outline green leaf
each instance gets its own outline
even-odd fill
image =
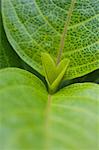
[[[64,25],[66,25],[65,27],[64,33],[66,33],[65,40],[65,46],[62,54],[62,58],[70,58],[70,63],[68,69],[65,76],[66,79],[70,79],[81,76],[94,70],[99,68],[99,26],[98,28],[99,20],[99,1],[92,0],[88,0],[76,1],[74,9],[73,8],[73,4],[75,0],[62,1],[58,0],[49,1],[43,0],[19,0],[21,1],[13,0],[2,0],[2,11],[4,24],[8,39],[13,47],[20,56],[23,59],[32,67],[39,72],[44,75],[41,63],[41,52],[47,52],[51,54],[55,59],[60,54],[58,50],[60,47],[60,40],[64,43],[62,39]]]
[[[23,70],[17,69],[5,69],[0,71],[0,113],[1,111],[0,120],[0,148],[4,150],[20,150],[24,149],[31,150],[31,149],[38,150],[94,150],[98,150],[98,140],[99,136],[98,123],[99,89],[99,85],[90,83],[79,84],[75,84],[67,87],[61,90],[53,95],[48,95],[44,85],[39,79],[30,73]]]
[[[5,32],[3,26],[1,13],[1,9],[0,11],[0,70],[1,68],[12,67],[21,67],[22,69],[21,60],[20,59],[10,45],[5,34]]]
[[[42,64],[45,72],[45,77],[48,84],[49,92],[50,93],[54,93],[56,92],[59,85],[61,81],[62,80],[68,66],[69,62],[69,60],[67,59],[63,59],[60,63],[56,65],[54,61],[49,54],[45,53],[42,53],[42,58],[41,56],[42,60]]]

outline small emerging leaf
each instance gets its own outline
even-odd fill
[[[49,92],[52,93],[56,92],[57,88],[59,85],[66,71],[67,67],[69,63],[69,59],[63,59],[57,66],[54,61],[48,53],[42,53],[41,57],[42,61],[43,69],[44,67],[45,77],[48,84]]]

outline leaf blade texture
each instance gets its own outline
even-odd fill
[[[88,149],[92,150],[94,149],[98,150],[98,113],[99,95],[98,90],[99,92],[99,85],[91,83],[75,84],[64,88],[55,94],[51,96],[47,93],[46,89],[42,82],[36,77],[30,73],[26,71],[18,69],[8,68],[10,69],[5,69],[0,71],[0,111],[2,115],[0,115],[0,142],[1,148],[5,150],[10,149],[19,149],[17,150],[26,149],[33,149],[37,150],[42,149],[53,150],[57,149],[58,150],[74,150],[81,149],[79,150]]]
[[[6,36],[3,25],[1,11],[0,9],[0,69],[8,67],[18,67],[22,68],[21,61],[21,60],[14,50],[13,49],[9,43]]]
[[[40,73],[44,75],[44,72],[42,71],[41,58],[41,52],[48,52],[56,58],[59,47],[59,45],[63,30],[67,15],[71,4],[71,0],[65,1],[50,1],[50,2],[35,0],[27,0],[23,1],[23,0],[18,1],[14,0],[2,0],[2,11],[4,24],[7,35],[10,42],[13,47],[20,56],[23,59],[32,67]],[[65,76],[66,79],[70,79],[81,76],[99,68],[99,32],[98,28],[99,22],[99,4],[98,6],[99,1],[90,0],[86,1],[76,1],[76,3],[72,14],[70,23],[68,29],[67,35],[65,41],[65,46],[63,52],[62,57],[69,58],[70,60],[70,65],[67,72]]]

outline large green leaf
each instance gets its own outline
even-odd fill
[[[99,102],[99,85],[90,83],[79,84],[75,84],[67,87],[61,90],[53,95],[48,95],[48,94],[43,84],[40,80],[30,73],[23,70],[15,69],[5,69],[0,71],[0,114],[1,112],[0,119],[0,148],[3,150],[24,150],[22,149],[31,150],[98,150],[98,131],[99,133],[98,126],[98,114]]]
[[[31,66],[38,71],[43,74],[41,62],[41,52],[47,52],[51,54],[53,58],[57,59],[58,51],[63,30],[65,22],[68,21],[70,11],[69,10],[71,3],[74,3],[75,0],[47,0],[49,1],[43,0],[19,0],[21,1],[13,0],[2,0],[2,7],[3,19],[6,32],[9,40],[11,44],[18,54]],[[99,0],[76,0],[75,6],[72,14],[71,20],[67,29],[68,30],[67,35],[65,39],[65,46],[61,57],[66,57],[70,59],[70,64],[66,73],[65,78],[68,79],[78,77],[90,72],[98,68],[99,68],[99,11]]]
[[[20,58],[19,58],[15,52],[10,45],[5,34],[5,32],[3,26],[1,13],[1,9],[0,12],[0,70],[2,68],[14,66],[12,67],[22,67]]]

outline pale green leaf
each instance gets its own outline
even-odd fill
[[[64,0],[60,1],[60,0],[53,0],[48,1],[44,0],[19,0],[21,1],[13,0],[2,0],[2,7],[3,19],[6,32],[9,40],[11,44],[16,51],[20,56],[23,59],[32,67],[42,74],[44,74],[41,63],[41,52],[47,52],[51,54],[56,60],[57,57],[64,26],[67,18],[67,24],[70,24],[67,29],[67,34],[65,40],[65,46],[62,55],[63,58],[70,58],[70,64],[66,74],[64,78],[69,79],[81,76],[94,70],[99,68],[99,0],[76,0],[76,1],[74,9],[72,10],[72,14],[70,23],[68,23],[68,14],[71,3],[75,1],[75,0],[67,0],[69,1]]]
[[[69,60],[68,59],[64,59],[61,61],[56,65],[56,64],[49,54],[45,53],[43,53],[41,54],[42,64],[44,69],[45,77],[48,84],[49,92],[50,93],[54,93],[56,92],[59,85],[64,76],[64,75],[69,64]]]
[[[5,32],[3,26],[1,14],[1,9],[0,12],[0,70],[1,68],[12,67],[21,67],[22,69],[21,60],[17,55],[9,43],[5,34]]]
[[[0,71],[0,114],[1,112],[0,119],[0,148],[3,150],[98,150],[98,141],[99,137],[98,133],[99,133],[98,127],[99,95],[99,85],[90,83],[79,84],[75,84],[67,87],[61,90],[53,95],[48,95],[46,89],[41,81],[33,75],[23,70],[15,69],[6,69]]]

